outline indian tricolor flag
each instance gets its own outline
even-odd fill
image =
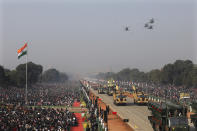
[[[19,60],[22,56],[27,54],[27,43],[25,43],[25,44],[22,48],[18,49],[17,54],[18,52],[18,58]]]

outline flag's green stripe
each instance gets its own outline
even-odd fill
[[[27,54],[27,51],[23,51],[21,55],[17,57],[19,58],[17,59],[20,59],[22,56]]]

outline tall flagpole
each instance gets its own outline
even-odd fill
[[[28,46],[27,44],[27,49],[26,62],[26,85],[25,98],[26,106],[28,102],[27,95],[27,68],[28,56]]]

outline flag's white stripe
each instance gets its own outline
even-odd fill
[[[19,53],[18,54],[18,58],[21,54],[22,56],[22,53],[26,51],[25,49],[27,48],[24,49],[24,50]]]
[[[21,52],[17,54],[19,55],[18,56],[22,55],[22,52]]]

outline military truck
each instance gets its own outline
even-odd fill
[[[143,105],[141,104],[146,105],[148,102],[148,95],[143,92],[138,91],[135,87],[136,86],[132,86],[133,92],[132,94],[134,99],[134,104],[140,104]]]
[[[194,125],[194,126],[196,129],[197,131],[197,113],[193,114],[190,115],[191,121]]]
[[[113,79],[109,79],[111,80],[108,80],[108,84],[106,90],[107,94],[110,96],[114,95],[113,94],[114,89],[116,85],[114,80]]]
[[[116,86],[115,90],[114,88],[113,96],[113,100],[115,105],[126,105],[127,103],[127,99],[126,98],[127,96],[123,94],[124,93],[120,91],[118,86]]]
[[[106,90],[105,92],[106,88],[103,86],[99,86],[98,89],[98,94],[105,94]]]
[[[193,103],[191,103],[190,94],[188,93],[180,93],[179,100],[179,104],[186,106],[190,107],[189,106]]]
[[[190,115],[191,121],[194,125],[197,131],[197,103],[193,103],[191,104],[192,108],[193,112],[192,110],[193,113]]]
[[[106,90],[107,90],[107,94],[110,96],[114,95],[113,94],[114,86],[108,86]]]
[[[160,102],[162,103],[154,102],[149,102],[148,105],[148,109],[151,110],[152,114],[152,116],[148,116],[148,118],[152,126],[155,131],[189,131],[189,128],[187,116],[186,117],[187,108],[183,107],[184,106],[173,104],[175,103],[167,102]]]

